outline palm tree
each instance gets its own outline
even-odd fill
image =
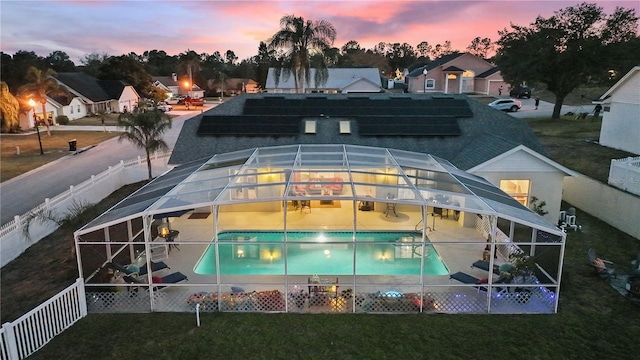
[[[20,87],[18,92],[23,96],[32,98],[35,101],[40,103],[42,107],[42,112],[48,135],[51,136],[50,127],[49,123],[46,118],[46,107],[47,95],[56,95],[60,93],[65,93],[64,89],[58,83],[53,76],[56,74],[52,69],[42,70],[32,66],[28,68],[25,78],[30,82]]]
[[[167,115],[157,109],[152,111],[144,111],[140,109],[135,109],[135,111],[121,114],[118,120],[118,125],[126,130],[118,137],[119,141],[128,140],[133,143],[136,147],[144,149],[146,154],[149,180],[152,179],[151,161],[150,157],[151,153],[160,150],[168,150],[168,144],[162,139],[162,135],[171,127],[171,120]]]
[[[187,50],[186,52],[179,55],[180,68],[186,71],[189,76],[190,88],[188,88],[188,95],[191,96],[191,91],[194,85],[193,82],[193,73],[201,70],[201,58],[199,54],[192,50]]]
[[[288,76],[289,71],[293,72],[294,78],[294,83],[297,93],[299,88],[299,84],[303,86],[302,90],[304,91],[304,82],[309,82],[309,78],[311,63],[311,56],[316,53],[321,53],[326,49],[331,48],[336,37],[336,31],[332,24],[324,20],[318,21],[305,20],[301,17],[296,17],[293,15],[286,15],[280,19],[280,25],[281,29],[269,40],[269,48],[275,50],[280,50],[284,51],[284,59],[287,66],[285,75]],[[316,74],[326,75],[326,64],[322,62],[317,64],[319,68]],[[280,69],[276,69],[276,78],[280,77]],[[326,80],[326,77],[321,76],[315,80]]]

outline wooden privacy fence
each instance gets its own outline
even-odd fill
[[[0,226],[0,267],[4,266],[17,257],[33,244],[37,242],[57,229],[57,225],[53,222],[40,223],[36,221],[31,224],[29,230],[30,235],[28,239],[23,232],[29,214],[35,212],[53,210],[59,215],[64,216],[76,204],[88,203],[92,204],[100,201],[116,190],[123,186],[147,179],[148,175],[146,165],[146,158],[140,157],[127,161],[122,161],[97,175],[92,175],[87,181],[71,187],[66,191],[50,199],[46,198],[44,202],[25,214],[15,216],[13,221]],[[169,169],[167,162],[171,152],[157,153],[152,155],[152,163],[154,174],[162,173]]]
[[[85,295],[84,282],[83,278],[78,278],[75,283],[23,316],[12,322],[4,323],[0,332],[0,360],[20,360],[29,356],[45,345],[54,337],[62,332],[87,315],[87,308]]]

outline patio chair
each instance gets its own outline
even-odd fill
[[[616,277],[615,269],[608,265],[614,265],[614,263],[610,261],[599,258],[593,248],[590,248],[587,253],[590,264],[596,269],[596,271],[600,277],[608,281]]]
[[[456,280],[465,284],[475,284],[479,285],[488,283],[488,279],[481,279],[462,272],[458,272],[450,275],[450,279]],[[492,283],[495,284],[502,284],[507,282],[507,278],[501,277]],[[487,286],[473,286],[479,291],[487,291]],[[505,290],[500,287],[496,287],[496,290],[500,291]]]
[[[489,271],[489,265],[490,265],[489,261],[479,260],[472,264],[472,268],[473,267],[487,271]],[[493,269],[493,273],[497,275],[500,275],[499,265],[494,264]]]
[[[162,277],[152,277],[152,284],[174,284],[179,282],[188,280],[187,276],[178,271],[173,273]],[[131,284],[146,285],[146,283],[142,281],[138,278],[133,276],[129,276],[123,276],[123,278],[127,283]],[[154,286],[155,290],[159,290],[166,287],[161,285]]]
[[[147,268],[147,264],[137,269],[133,266],[131,264],[126,266],[113,262],[106,264],[111,268],[120,272],[126,275],[131,275],[136,273],[140,276],[146,275],[148,272]],[[170,268],[165,262],[160,261],[158,262],[151,262],[151,267],[152,273],[160,270]]]

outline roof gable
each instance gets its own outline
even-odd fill
[[[626,74],[600,97],[599,100],[603,100],[611,96],[611,94],[615,92],[622,87],[626,83],[636,76],[640,76],[640,66],[635,66]]]
[[[536,163],[537,163],[535,171],[541,172],[548,171],[559,171],[569,176],[578,176],[578,173],[534,151],[523,145],[519,145],[514,148],[468,170],[470,172],[475,172],[483,170],[512,171],[532,171],[531,161],[526,161],[527,158],[531,159]],[[511,159],[508,169],[504,169],[498,164],[508,159]],[[514,168],[513,164],[521,164],[523,168],[519,169],[516,165]]]
[[[110,100],[119,99],[124,87],[127,86],[123,81],[117,80],[100,80],[87,74],[80,72],[69,72],[65,73],[58,73],[54,76],[58,81],[72,92],[78,95],[86,98],[94,102],[108,101]]]

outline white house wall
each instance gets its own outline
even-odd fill
[[[61,112],[69,118],[69,120],[75,120],[87,116],[87,108],[86,104],[76,97],[71,101],[69,105],[63,107]]]
[[[634,104],[616,103],[612,103],[605,106],[610,106],[610,111],[603,114],[600,136],[600,144],[609,147],[633,153],[634,154],[640,154],[640,105]]]
[[[634,154],[640,154],[640,71],[636,71],[634,76],[624,83],[611,94],[610,103],[603,106],[609,109],[603,113],[603,117],[600,135],[600,144],[609,147],[630,152]]]
[[[139,97],[136,91],[130,86],[126,86],[123,91],[117,103],[117,108],[112,107],[111,111],[124,112],[125,110],[130,111],[138,105]]]
[[[545,218],[555,224],[558,218],[561,205],[563,184],[566,174],[549,164],[522,151],[520,151],[491,163],[484,167],[473,172],[473,174],[483,177],[499,188],[501,180],[530,180],[529,199],[533,196],[546,203],[545,209],[548,213]]]

